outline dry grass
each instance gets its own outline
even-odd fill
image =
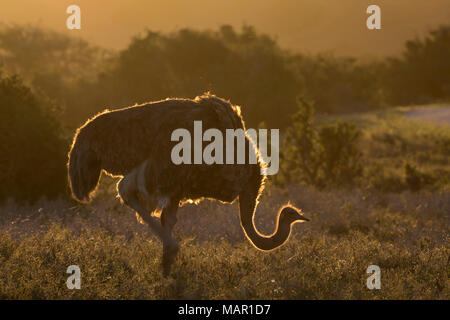
[[[0,297],[24,299],[32,298],[159,299],[376,299],[446,299],[450,298],[448,282],[449,243],[448,216],[450,202],[447,194],[420,195],[408,193],[398,195],[365,195],[358,192],[327,191],[321,192],[303,186],[293,186],[285,193],[279,190],[269,190],[262,201],[257,220],[258,227],[267,233],[274,229],[275,208],[288,198],[301,207],[312,220],[309,224],[296,225],[290,240],[284,247],[269,254],[255,250],[244,237],[239,225],[236,204],[228,206],[212,202],[186,206],[180,210],[180,219],[175,232],[182,242],[182,250],[173,269],[172,278],[162,279],[160,267],[161,244],[147,230],[145,226],[138,224],[132,212],[120,206],[118,200],[98,200],[87,207],[72,207],[66,201],[44,202],[32,207],[18,207],[11,204],[2,208],[0,247]],[[366,268],[372,264],[380,265],[382,272],[382,290],[369,291],[366,287]],[[82,289],[70,291],[66,287],[66,268],[73,264],[80,266],[82,273]]]

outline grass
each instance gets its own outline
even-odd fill
[[[407,121],[402,116],[404,108],[350,117],[365,131],[361,145],[368,168],[379,166],[384,173],[366,174],[366,182],[351,190],[339,188],[319,190],[303,185],[290,185],[283,189],[269,185],[261,201],[256,220],[257,229],[267,234],[274,230],[276,209],[288,200],[302,209],[312,222],[294,225],[290,240],[280,249],[267,253],[254,249],[245,238],[239,224],[237,204],[225,205],[209,201],[181,208],[175,234],[181,241],[181,249],[170,278],[164,279],[160,268],[161,244],[150,234],[145,226],[137,223],[134,213],[113,197],[114,181],[106,176],[96,198],[90,205],[78,205],[68,200],[41,201],[33,205],[18,205],[13,202],[0,206],[0,298],[7,299],[449,299],[450,249],[448,214],[450,210],[449,181],[442,178],[413,191],[408,187],[404,170],[405,161],[415,166],[417,171],[436,177],[436,169],[448,177],[449,166],[448,159],[450,130],[446,127]],[[366,288],[367,267],[373,264],[381,267],[381,290],[370,290]],[[81,290],[70,290],[66,288],[67,267],[74,264],[81,268]],[[376,178],[381,185],[397,182],[405,185],[400,190],[378,189],[370,185]]]
[[[362,151],[365,165],[365,174],[361,184],[361,188],[374,188],[384,192],[399,192],[409,189],[424,189],[430,191],[450,192],[450,130],[448,126],[414,120],[410,120],[405,117],[406,112],[417,109],[441,107],[439,105],[430,105],[426,106],[400,107],[380,111],[360,114],[351,114],[339,117],[324,116],[318,117],[318,124],[332,123],[338,119],[355,123],[364,132],[359,144]],[[415,178],[420,178],[417,186],[410,184]],[[408,172],[407,165],[415,169],[414,172]],[[411,179],[407,179],[410,174],[417,175]]]

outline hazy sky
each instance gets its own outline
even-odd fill
[[[398,53],[405,40],[412,38],[437,25],[450,22],[450,0],[266,0],[0,0],[0,22],[31,23],[80,36],[102,46],[116,48],[124,48],[129,42],[131,37],[147,28],[157,31],[173,31],[183,27],[191,27],[199,29],[216,28],[223,24],[230,24],[239,27],[245,24],[254,25],[258,30],[277,37],[283,47],[305,52],[332,51],[338,54],[366,56],[373,56]],[[366,29],[366,8],[371,4],[377,4],[381,7],[382,17],[382,30],[371,31]],[[67,18],[66,9],[71,4],[80,5],[82,12],[82,30],[67,31],[65,22]]]

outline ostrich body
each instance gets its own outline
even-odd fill
[[[171,99],[110,111],[106,110],[89,120],[76,131],[69,157],[68,168],[70,185],[74,198],[81,202],[89,202],[99,182],[102,170],[111,175],[122,177],[117,187],[119,196],[125,204],[135,210],[137,214],[163,242],[163,271],[167,276],[179,248],[178,242],[172,237],[172,230],[177,220],[177,208],[188,200],[216,199],[223,202],[232,202],[239,196],[240,216],[241,225],[247,237],[256,248],[267,251],[280,246],[289,238],[292,223],[308,221],[297,208],[288,205],[279,209],[277,227],[272,235],[264,236],[256,230],[253,220],[259,197],[263,189],[265,177],[261,175],[261,165],[256,148],[251,140],[246,136],[246,164],[185,164],[175,165],[171,159],[171,151],[176,142],[171,141],[171,134],[175,129],[184,128],[193,133],[194,121],[202,121],[203,129],[217,128],[225,135],[225,129],[246,129],[239,108],[220,98],[208,94],[193,99]],[[255,152],[258,160],[256,164],[250,164],[248,152]],[[150,213],[161,210],[160,220]]]

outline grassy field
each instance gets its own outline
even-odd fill
[[[227,205],[206,201],[198,205],[187,205],[180,209],[175,234],[181,241],[181,249],[170,278],[163,279],[160,266],[161,245],[148,231],[146,226],[138,224],[133,212],[120,204],[114,196],[114,180],[105,177],[96,199],[89,205],[79,205],[68,200],[42,201],[30,206],[20,206],[11,202],[0,207],[0,298],[7,299],[306,299],[450,299],[449,266],[450,158],[450,127],[405,120],[404,115],[408,108],[397,108],[386,111],[346,116],[343,120],[356,122],[364,132],[360,142],[365,162],[365,173],[358,186],[351,189],[331,188],[320,190],[304,185],[294,184],[282,189],[269,184],[261,200],[256,220],[260,232],[271,233],[274,228],[277,208],[289,200],[302,209],[312,222],[295,225],[288,244],[268,254],[255,250],[245,238],[239,224],[237,203]],[[381,267],[381,290],[370,290],[366,287],[367,267],[373,264]],[[81,270],[81,290],[68,290],[66,268],[77,264]],[[337,119],[321,117],[319,122],[329,122]]]

